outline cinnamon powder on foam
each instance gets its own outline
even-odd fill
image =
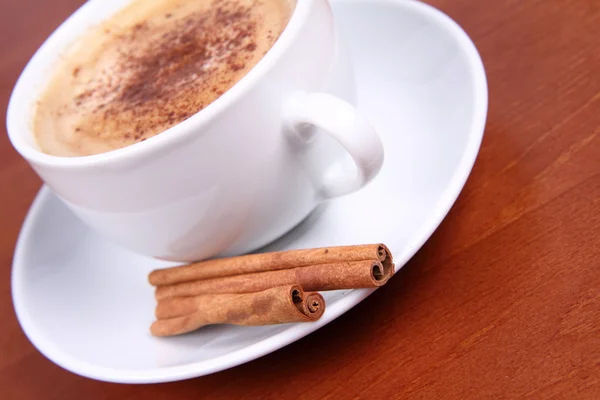
[[[138,0],[77,40],[63,57],[38,103],[33,122],[37,140],[43,152],[61,156],[77,156],[101,153],[136,143],[160,133],[193,115],[215,100],[246,74],[272,46],[287,24],[295,2],[291,0],[163,0],[149,2]]]

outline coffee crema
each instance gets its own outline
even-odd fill
[[[288,23],[297,0],[137,0],[76,40],[62,57],[37,103],[32,123],[37,142],[43,152],[58,156],[81,156],[97,154],[125,147],[159,134],[190,117],[215,100],[248,73],[272,46]]]

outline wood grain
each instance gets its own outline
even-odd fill
[[[0,332],[0,387],[5,399],[226,399],[332,399],[345,398],[392,399],[599,399],[600,389],[600,2],[596,0],[531,0],[525,1],[429,0],[460,23],[479,46],[487,71],[490,89],[490,111],[483,145],[472,175],[450,214],[423,248],[389,284],[341,318],[303,340],[253,362],[206,377],[171,384],[130,386],[97,382],[68,373],[45,359],[25,338],[15,318],[10,298],[9,277],[13,250],[20,225],[41,182],[9,145],[5,134],[0,135],[0,272],[0,311],[3,323]],[[0,15],[0,110],[3,121],[10,91],[27,60],[48,34],[83,1],[79,0],[5,0]]]

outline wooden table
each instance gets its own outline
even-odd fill
[[[171,384],[132,386],[97,382],[71,374],[52,364],[33,348],[20,329],[12,309],[9,282],[12,255],[19,228],[41,181],[10,146],[4,131],[0,137],[0,266],[3,278],[0,287],[0,397],[7,399],[207,399],[244,398],[301,399],[346,398],[474,399],[529,398],[600,399],[600,0],[517,0],[495,1],[463,0],[429,0],[458,21],[473,38],[482,55],[489,76],[490,108],[484,143],[470,179],[450,214],[423,248],[389,284],[347,314],[307,338],[253,362],[209,376]],[[0,111],[4,121],[8,95],[25,63],[47,35],[83,0],[4,0],[0,16]]]

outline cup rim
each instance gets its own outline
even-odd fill
[[[106,152],[92,155],[67,157],[47,154],[28,143],[24,137],[28,134],[34,137],[33,129],[29,125],[31,121],[25,121],[26,132],[23,132],[23,122],[18,120],[15,115],[22,93],[30,83],[32,75],[38,72],[42,65],[50,59],[54,61],[61,52],[82,35],[78,34],[74,40],[65,41],[65,33],[82,24],[81,20],[90,15],[104,0],[89,0],[63,21],[45,40],[32,56],[22,71],[14,87],[9,100],[6,123],[8,137],[14,148],[29,162],[36,165],[64,169],[96,167],[129,159],[137,159],[149,154],[153,154],[171,143],[182,141],[193,135],[199,135],[198,130],[227,110],[230,105],[247,93],[264,77],[281,58],[289,44],[298,34],[309,13],[309,9],[315,0],[296,0],[295,7],[288,23],[274,44],[252,69],[223,94],[207,106],[187,119],[144,141]],[[86,30],[95,24],[110,18],[110,14],[102,19],[84,24]],[[127,0],[113,12],[117,12],[135,0]],[[25,107],[33,107],[36,98],[29,98]],[[43,86],[35,95],[40,96]],[[53,72],[51,67],[49,74]]]

